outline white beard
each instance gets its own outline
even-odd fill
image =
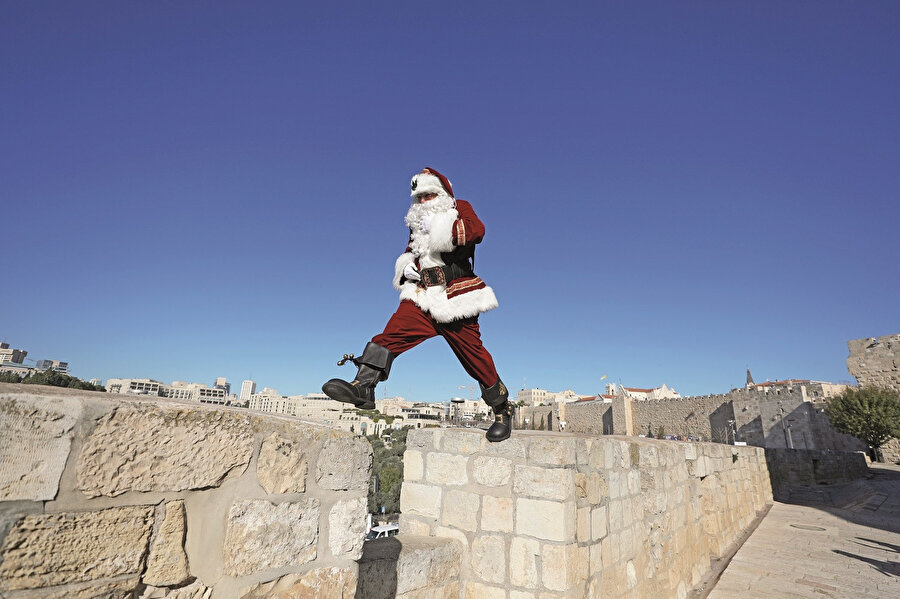
[[[414,200],[405,217],[405,222],[412,232],[410,246],[412,253],[417,257],[426,255],[432,249],[430,235],[420,231],[419,224],[423,216],[428,215],[432,216],[432,229],[437,220],[436,216],[445,215],[453,210],[453,221],[456,217],[455,200],[446,193],[441,193],[432,200],[422,203]]]

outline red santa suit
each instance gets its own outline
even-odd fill
[[[437,198],[421,203],[415,200],[406,217],[406,222],[410,229],[409,243],[405,252],[396,260],[393,284],[400,292],[400,305],[381,334],[371,340],[397,355],[439,334],[445,338],[468,374],[487,388],[498,382],[499,378],[491,356],[482,344],[477,315],[499,306],[493,291],[473,270],[475,247],[485,236],[485,227],[468,202],[453,198],[449,182],[441,175],[427,169],[413,178],[413,197],[436,192]],[[403,274],[408,265],[414,265],[421,279],[412,281]]]

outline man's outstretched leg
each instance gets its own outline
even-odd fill
[[[388,378],[394,355],[386,348],[370,341],[360,357],[352,360],[358,367],[357,375],[351,383],[335,378],[328,381],[322,387],[323,392],[332,399],[351,404],[361,409],[375,409],[375,387],[377,383]]]
[[[508,400],[509,394],[506,386],[500,379],[490,353],[485,349],[481,340],[479,324],[476,317],[439,326],[438,330],[446,340],[468,374],[479,382],[483,400],[492,409],[495,420],[486,433],[486,438],[491,442],[500,442],[510,437],[512,428],[513,407]]]
[[[351,359],[360,368],[353,382],[349,382],[335,378],[325,383],[322,388],[324,393],[334,400],[349,403],[361,409],[375,409],[375,387],[378,382],[387,380],[391,365],[395,357],[437,334],[432,321],[411,301],[402,301],[394,315],[390,318],[383,332],[375,337],[367,345],[361,357]]]

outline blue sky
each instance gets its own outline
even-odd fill
[[[473,3],[6,2],[0,8],[0,231],[5,257],[0,263],[0,338],[35,357],[67,360],[80,378],[138,377],[206,382],[225,375],[235,388],[246,377],[287,394],[318,392],[325,379],[354,372],[334,363],[381,331],[399,301],[391,282],[394,259],[405,248],[409,177],[426,164],[448,174],[458,197],[469,200],[488,228],[475,269],[495,290],[501,307],[481,317],[482,336],[508,386],[598,393],[609,380],[643,388],[666,383],[683,394],[719,393],[742,384],[748,367],[758,381],[788,377],[846,381],[847,339],[898,333],[900,184],[900,2],[699,2]],[[470,381],[442,339],[432,340],[398,358],[383,392],[431,402],[467,394]]]

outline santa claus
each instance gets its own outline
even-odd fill
[[[388,322],[383,332],[371,339],[360,357],[344,356],[359,367],[353,382],[333,378],[323,385],[323,390],[331,399],[352,404],[361,409],[374,409],[376,383],[387,379],[395,357],[436,335],[444,337],[468,374],[478,381],[483,399],[492,409],[495,420],[486,433],[487,440],[494,442],[505,440],[511,435],[513,409],[508,400],[508,391],[497,373],[492,357],[482,344],[478,320],[479,314],[497,307],[498,303],[492,289],[474,273],[475,246],[484,238],[485,228],[468,202],[455,198],[449,180],[435,169],[425,168],[411,179],[412,204],[404,219],[410,231],[408,246],[395,263],[394,286],[400,293],[400,305]]]

